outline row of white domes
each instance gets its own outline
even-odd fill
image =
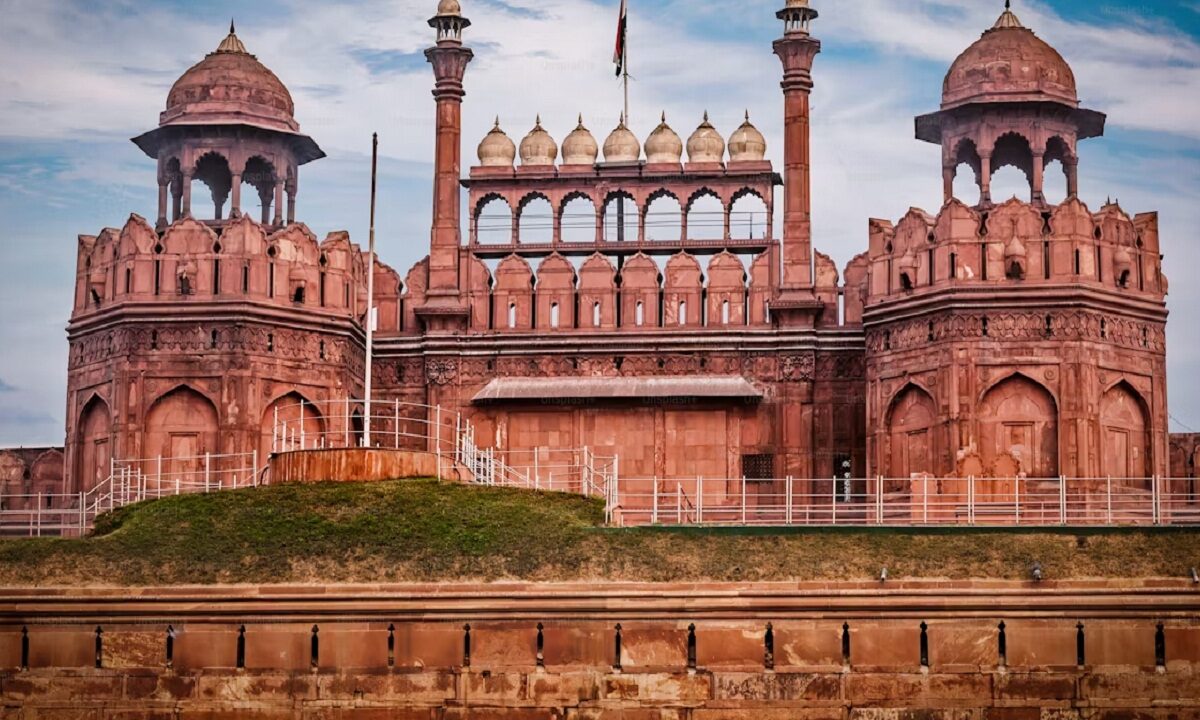
[[[724,161],[726,143],[705,114],[704,119],[685,145],[690,163],[719,163]],[[522,166],[553,166],[558,156],[558,146],[548,132],[542,128],[539,115],[534,128],[521,141],[519,151]],[[645,154],[647,163],[681,163],[684,147],[682,140],[667,124],[664,113],[661,124],[646,138]],[[748,111],[745,122],[729,137],[728,149],[730,162],[756,162],[765,159],[766,145],[764,137],[750,122]],[[495,126],[478,146],[479,161],[483,167],[513,167],[517,154],[517,147],[501,128],[497,117]],[[581,115],[577,126],[562,142],[562,164],[570,166],[592,165],[597,162],[600,149],[595,139],[583,124]],[[627,128],[623,119],[606,139],[603,146],[604,163],[639,162],[642,149],[637,137]]]

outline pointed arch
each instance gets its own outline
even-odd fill
[[[264,459],[285,449],[316,448],[326,447],[329,439],[326,434],[328,430],[320,406],[314,403],[298,390],[293,389],[280,395],[265,407],[260,423],[259,457]]]
[[[498,193],[488,193],[478,200],[473,210],[472,217],[473,230],[471,239],[473,243],[490,245],[511,244],[514,238],[514,210],[508,198]]]
[[[109,476],[112,453],[111,414],[108,403],[97,393],[93,393],[81,409],[75,428],[75,435],[73,451],[74,457],[71,481],[71,487],[74,492],[85,492],[89,491]]]
[[[672,190],[661,188],[648,195],[642,214],[642,223],[644,230],[644,236],[647,241],[683,241],[683,208],[678,196]]]
[[[687,240],[705,240],[724,239],[726,230],[726,203],[716,191],[708,187],[702,187],[691,194],[687,201],[685,208],[687,223]]]
[[[602,237],[605,242],[637,242],[640,223],[640,209],[636,200],[632,194],[624,190],[612,190],[605,196],[601,219],[603,227],[602,232]]]
[[[937,474],[937,445],[935,438],[938,416],[936,403],[932,394],[924,387],[913,381],[909,381],[897,391],[889,403],[885,418],[887,446],[884,451],[885,476],[894,480],[906,480],[914,475]],[[890,489],[907,486],[899,483]]]
[[[597,238],[597,225],[598,209],[595,201],[588,193],[581,191],[575,191],[566,195],[558,207],[560,241],[565,242],[595,242]]]
[[[1058,412],[1058,401],[1049,389],[1022,372],[1014,371],[996,380],[981,395],[978,411],[980,454],[986,467],[992,467],[1000,458],[1009,457],[1017,461],[1023,473],[1031,477],[1046,478],[1057,477],[1059,473]]]
[[[148,458],[164,458],[163,472],[170,478],[178,478],[184,482],[197,480],[203,471],[205,454],[219,454],[219,418],[216,405],[210,398],[185,382],[160,395],[150,406],[143,425],[143,455]]]
[[[1136,479],[1149,478],[1152,474],[1149,406],[1144,397],[1126,379],[1122,378],[1110,386],[1102,396],[1100,406],[1100,425],[1101,471],[1106,477]]]
[[[554,224],[555,212],[550,198],[544,193],[536,191],[527,194],[521,198],[518,204],[516,217],[517,231],[517,243],[522,244],[534,244],[549,245],[554,241]]]

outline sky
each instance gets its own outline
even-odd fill
[[[364,245],[368,223],[370,133],[381,133],[380,207],[377,226],[381,258],[403,273],[427,253],[432,183],[433,125],[432,75],[422,52],[434,39],[427,22],[437,0],[205,0],[0,0],[0,302],[0,446],[58,444],[63,441],[67,350],[65,330],[71,304],[77,236],[121,226],[132,212],[152,219],[156,212],[155,166],[128,139],[154,127],[172,82],[220,43],[233,16],[242,41],[291,88],[302,130],[317,139],[330,157],[302,168],[297,216],[320,236],[343,228]],[[1081,198],[1094,210],[1111,196],[1129,213],[1158,210],[1170,292],[1168,337],[1169,385],[1172,431],[1200,430],[1200,286],[1186,277],[1200,262],[1200,0],[1014,0],[1014,12],[1073,65],[1084,105],[1108,113],[1107,136],[1081,144]],[[992,25],[1003,8],[1000,0],[812,0],[821,13],[812,30],[824,45],[816,64],[812,110],[814,245],[842,265],[866,247],[869,217],[897,220],[912,206],[935,211],[941,204],[940,148],[913,140],[913,117],[938,107],[942,79],[953,58]],[[461,0],[475,57],[467,72],[463,155],[467,165],[496,116],[516,142],[533,126],[536,115],[560,143],[580,115],[600,142],[616,124],[623,99],[611,62],[618,0]],[[739,125],[746,110],[768,140],[768,159],[782,167],[780,67],[770,43],[783,32],[775,13],[784,0],[630,0],[631,126],[644,139],[662,114],[685,139],[707,112],[726,137]],[[1010,167],[996,176],[994,198],[1026,192]],[[1047,182],[1050,200],[1060,199],[1066,182],[1058,175]]]

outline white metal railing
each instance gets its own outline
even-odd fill
[[[257,453],[209,454],[189,457],[169,458],[160,457],[130,460],[111,460],[109,476],[89,490],[77,493],[0,494],[0,534],[36,537],[47,535],[73,536],[83,534],[92,528],[98,515],[138,502],[174,495],[203,493],[242,488],[258,484],[259,468]]]
[[[902,479],[804,479],[791,477],[771,480],[707,478],[622,478],[619,483],[613,514],[618,525],[629,526],[661,524],[678,525],[805,526],[1095,526],[1200,524],[1200,479],[1142,478],[920,478]]]
[[[601,456],[589,448],[546,448],[504,451],[478,445],[475,426],[460,413],[446,410],[439,405],[377,400],[371,403],[370,439],[365,431],[364,400],[342,399],[334,401],[283,406],[276,409],[272,434],[272,452],[365,447],[434,453],[438,459],[438,476],[443,477],[451,464],[466,472],[466,480],[475,484],[577,494],[605,499],[608,517],[615,502],[618,461],[616,456]]]

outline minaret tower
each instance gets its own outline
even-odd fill
[[[461,14],[459,0],[440,0],[437,15],[428,22],[437,32],[436,45],[426,50],[426,57],[433,67],[436,82],[433,94],[437,104],[435,166],[432,231],[427,304],[416,310],[429,332],[454,332],[465,327],[469,312],[460,295],[459,274],[460,232],[461,105],[464,95],[463,80],[467,66],[473,58],[473,52],[462,44],[462,32],[471,22]]]
[[[772,311],[782,325],[812,325],[812,315],[822,306],[813,297],[811,231],[810,122],[810,96],[813,86],[811,71],[815,56],[820,52],[821,42],[810,34],[811,21],[818,17],[818,12],[809,6],[809,0],[787,0],[786,6],[776,14],[785,24],[785,33],[772,47],[783,63],[784,75],[782,85],[785,102],[785,137],[784,212],[782,278],[780,295],[772,304]]]

